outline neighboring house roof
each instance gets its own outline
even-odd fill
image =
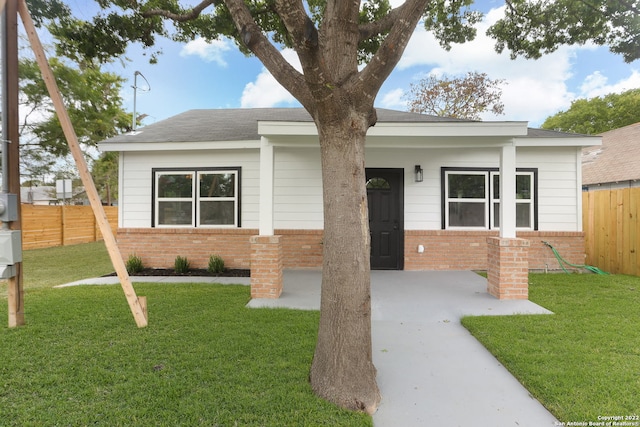
[[[48,186],[25,187],[20,188],[20,195],[21,203],[39,205],[57,204],[62,201],[62,198],[57,198],[56,187],[54,186]],[[72,198],[77,205],[79,202],[83,202],[87,199],[85,190],[83,186],[74,187]],[[68,196],[66,200],[70,200]]]
[[[47,204],[50,202],[58,202],[55,196],[55,187],[51,186],[37,186],[35,187],[21,187],[20,189],[21,193],[20,198],[22,203],[35,204]]]
[[[297,122],[312,123],[312,118],[303,108],[256,108],[252,109],[202,109],[190,110],[140,129],[136,132],[121,135],[102,141],[106,143],[141,142],[153,143],[182,142],[229,141],[238,141],[259,140],[258,122]],[[481,123],[476,121],[442,117],[408,112],[377,108],[378,123]],[[560,132],[529,128],[526,137],[541,138],[573,138],[578,135]]]
[[[582,165],[583,185],[601,184],[640,180],[640,122],[628,126],[610,131],[601,134],[603,145],[584,148],[582,154]]]

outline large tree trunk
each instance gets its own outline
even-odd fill
[[[370,277],[370,242],[367,199],[365,180],[365,164],[364,148],[366,132],[370,124],[370,114],[359,113],[343,107],[342,114],[333,112],[333,120],[317,121],[321,148],[324,206],[324,233],[321,313],[317,344],[310,374],[312,388],[316,394],[342,407],[372,413],[376,410],[381,398],[376,381],[376,370],[372,361]]]

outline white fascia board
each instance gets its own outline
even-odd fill
[[[385,123],[378,123],[373,127],[368,130],[367,136],[374,137],[467,137],[514,137],[527,135],[527,122],[438,122],[416,123]]]
[[[585,147],[602,145],[602,138],[599,136],[578,136],[576,137],[562,137],[558,138],[540,137],[514,138],[514,142],[517,147]]]
[[[393,148],[398,149],[402,148],[411,149],[440,148],[475,148],[479,147],[492,148],[497,148],[507,145],[513,145],[513,137],[462,137],[464,136],[452,137],[399,136],[375,136],[367,135],[366,148]],[[319,147],[319,141],[317,136],[296,136],[289,135],[285,136],[274,136],[268,138],[270,145],[281,147],[294,147],[298,148],[309,147]]]
[[[272,121],[258,121],[258,134],[265,137],[280,136],[317,136],[318,134],[316,126],[314,122],[294,122]]]
[[[176,142],[116,142],[100,143],[98,147],[100,151],[155,151],[214,150],[245,149],[260,149],[260,140],[243,140],[241,141],[204,141]]]
[[[397,149],[402,148],[410,149],[441,148],[498,148],[507,145],[513,145],[513,137],[485,137],[469,136],[445,137],[405,136],[401,137],[385,136],[373,136],[367,135],[366,148],[393,148]]]
[[[379,122],[368,130],[367,137],[459,137],[463,136],[470,137],[514,137],[527,135],[527,122],[422,122],[418,123],[412,122]],[[317,136],[318,132],[314,122],[259,121],[258,126],[258,133],[262,136]]]

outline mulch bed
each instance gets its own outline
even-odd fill
[[[216,274],[211,273],[206,269],[190,269],[185,273],[176,273],[174,269],[163,269],[145,268],[141,271],[136,273],[130,274],[130,276],[189,276],[212,277],[250,277],[250,270],[246,269],[225,269],[224,272]],[[116,276],[116,272],[114,272],[103,276],[103,277]]]

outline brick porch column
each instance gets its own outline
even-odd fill
[[[281,236],[264,236],[259,235],[250,237],[251,249],[251,298],[278,298],[282,292],[283,282],[283,262],[282,247],[280,243]]]
[[[499,299],[528,299],[528,253],[530,244],[529,240],[516,238],[487,237],[488,251],[487,292]]]

